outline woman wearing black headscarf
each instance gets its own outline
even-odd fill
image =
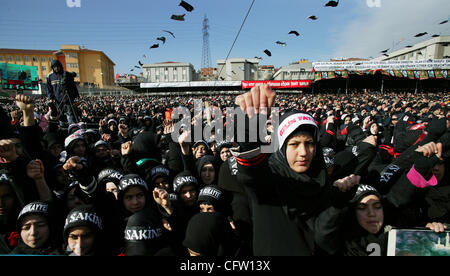
[[[289,112],[282,116],[277,132],[279,146],[274,154],[261,153],[261,148],[254,144],[246,143],[240,143],[240,147],[232,151],[239,165],[238,180],[246,186],[252,207],[254,234],[253,244],[255,255],[272,256],[334,254],[337,249],[335,224],[329,223],[338,213],[331,204],[335,198],[334,193],[339,193],[338,189],[332,187],[332,183],[328,178],[321,147],[318,138],[318,128],[312,116],[306,113],[298,112]],[[257,115],[260,107],[271,107],[274,101],[275,93],[267,86],[253,88],[250,92],[236,98],[236,102],[244,112],[254,118],[253,109]],[[335,182],[336,185],[345,190],[356,184],[360,179],[353,175]]]
[[[354,196],[345,212],[343,224],[343,245],[342,254],[346,256],[386,256],[387,252],[388,235],[394,223],[395,215],[397,209],[390,201],[388,196],[383,196],[373,187],[369,185],[360,184],[357,189]],[[443,224],[434,222],[416,226],[424,226],[436,232],[441,232],[448,227]]]
[[[10,254],[15,255],[47,255],[52,254],[57,250],[58,246],[62,240],[62,236],[58,234],[62,231],[57,227],[52,207],[48,202],[40,201],[36,201],[28,204],[22,209],[17,219],[17,230],[19,234],[19,239],[18,244]]]
[[[217,185],[217,181],[219,174],[220,167],[219,162],[215,156],[211,155],[206,155],[197,160],[196,164],[196,168],[197,178],[199,181],[199,187],[202,188],[208,185]]]
[[[237,250],[237,243],[226,217],[219,213],[215,212],[203,212],[195,215],[190,219],[186,231],[186,235],[183,244],[186,248],[191,256],[234,256]]]

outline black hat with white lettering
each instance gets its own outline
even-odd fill
[[[181,189],[184,185],[195,185],[193,186],[197,187],[198,183],[197,179],[189,172],[185,172],[182,172],[176,175],[173,182],[173,188],[175,193],[179,193]]]
[[[144,179],[137,174],[127,174],[121,178],[118,188],[118,195],[119,199],[123,195],[126,190],[132,186],[138,186],[145,190],[146,191],[148,191],[148,187],[147,184]]]
[[[113,169],[109,168],[106,168],[101,171],[100,172],[98,175],[97,181],[99,185],[109,182],[113,182],[117,186],[119,186],[120,181],[123,176],[121,173]]]
[[[215,185],[208,185],[210,186],[206,186],[200,190],[197,202],[198,202],[198,204],[204,203],[212,205],[215,207],[221,204],[223,200],[224,196],[223,190],[217,186]]]
[[[6,172],[7,171],[2,171],[4,170],[0,171],[0,183],[10,183],[11,181],[10,176],[9,178]]]
[[[372,186],[365,184],[359,184],[354,196],[350,202],[351,203],[353,204],[358,203],[365,197],[372,194],[377,196],[377,197],[381,199],[381,194]]]
[[[64,240],[66,241],[70,230],[75,227],[87,226],[88,227],[96,232],[103,230],[103,223],[102,219],[98,214],[93,206],[89,205],[82,205],[84,206],[79,206],[72,209],[67,216],[65,222],[63,233]]]
[[[163,248],[167,246],[166,231],[162,224],[162,222],[157,213],[150,208],[145,208],[130,216],[127,223],[124,233],[125,235],[125,256],[149,256],[153,255]]]
[[[154,167],[150,170],[151,177],[152,185],[156,179],[160,177],[169,178],[170,174],[170,173],[169,169],[162,165]]]
[[[19,231],[20,231],[22,222],[25,216],[32,214],[37,214],[42,216],[46,218],[50,224],[49,220],[52,215],[52,211],[48,203],[44,201],[35,201],[30,203],[23,207],[18,216],[16,226]]]

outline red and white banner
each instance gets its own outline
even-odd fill
[[[280,81],[274,80],[272,81],[242,81],[242,89],[246,89],[251,88],[255,86],[259,86],[264,84],[268,84],[271,88],[281,89],[286,88],[307,88],[311,87],[311,80],[286,80]]]

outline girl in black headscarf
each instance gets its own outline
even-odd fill
[[[252,207],[254,233],[253,242],[255,255],[269,256],[274,255],[305,255],[332,254],[336,253],[337,247],[336,238],[337,230],[329,223],[337,213],[331,205],[335,197],[333,193],[338,192],[328,177],[321,147],[318,138],[318,128],[313,117],[307,113],[292,111],[282,115],[277,132],[279,146],[274,154],[262,153],[260,145],[241,143],[239,148],[232,151],[239,165],[238,180],[246,186]],[[269,107],[274,100],[275,94],[269,87],[253,88],[249,93],[239,97],[236,101],[244,111],[251,114],[253,107]],[[350,186],[355,184],[359,180],[354,175],[341,181]],[[258,98],[260,105],[249,101]]]
[[[237,244],[227,220],[226,217],[219,213],[215,212],[203,212],[195,215],[191,218],[188,224],[185,237],[183,244],[187,249],[191,256],[234,256],[237,250]]]
[[[49,203],[42,201],[36,201],[28,204],[22,209],[17,219],[17,230],[19,234],[19,240],[18,244],[10,254],[15,255],[46,255],[53,254],[57,249],[62,239],[61,235],[58,235],[62,229],[58,229],[54,217],[52,207]]]
[[[206,155],[202,157],[196,162],[196,167],[197,179],[198,179],[200,183],[199,187],[201,188],[208,185],[217,185],[217,181],[219,173],[219,169],[220,169],[219,163],[216,156],[211,155]]]

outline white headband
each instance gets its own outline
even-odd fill
[[[279,149],[281,149],[285,141],[289,135],[293,133],[299,126],[304,125],[311,125],[317,128],[317,124],[316,124],[314,119],[309,114],[301,113],[297,113],[292,115],[291,115],[282,121],[282,122],[279,126],[277,131],[279,143]],[[319,132],[317,131],[316,130],[317,134],[317,138],[316,136],[317,141],[319,141]]]

